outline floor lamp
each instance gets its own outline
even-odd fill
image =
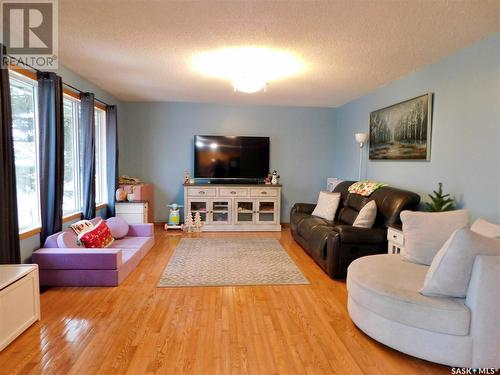
[[[360,157],[359,164],[358,181],[362,180],[361,179],[362,162],[363,158],[363,148],[368,139],[368,133],[355,133],[355,137],[356,141],[359,145]]]

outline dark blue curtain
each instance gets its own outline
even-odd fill
[[[94,93],[82,93],[80,96],[80,134],[81,156],[82,181],[83,197],[83,218],[88,220],[94,218],[96,213],[95,174],[95,140]]]
[[[62,229],[62,214],[64,179],[64,141],[63,96],[62,79],[53,72],[38,72],[38,105],[40,152],[40,180],[41,222],[42,226],[40,238],[42,246],[48,236]]]
[[[106,106],[106,151],[107,193],[108,197],[107,212],[107,217],[111,217],[115,215],[115,195],[118,184],[118,160],[119,156],[118,137],[117,112],[117,106]]]
[[[12,128],[12,121],[10,91],[9,80],[9,74],[7,69],[0,69],[0,177],[0,264],[11,264],[20,263],[20,250],[18,220],[15,167]],[[0,43],[0,55],[5,54],[4,46]]]

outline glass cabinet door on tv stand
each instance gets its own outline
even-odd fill
[[[255,215],[254,201],[246,199],[235,199],[235,224],[250,224],[254,223],[254,213]]]
[[[210,218],[210,222],[214,224],[229,224],[231,221],[231,199],[212,199],[211,202]]]
[[[255,202],[256,210],[256,222],[259,223],[275,224],[277,221],[277,215],[276,208],[277,200],[266,200],[260,199]]]
[[[209,214],[209,200],[207,199],[191,199],[188,203],[188,207],[189,211],[194,219],[196,212],[199,212],[202,222],[207,223],[211,222],[210,221]]]

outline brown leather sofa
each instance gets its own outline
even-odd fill
[[[399,214],[403,210],[414,210],[420,202],[420,196],[412,192],[390,187],[384,187],[377,190],[368,197],[348,193],[348,187],[355,181],[345,181],[336,186],[333,192],[341,192],[341,200],[333,222],[311,215],[316,204],[296,203],[291,210],[290,224],[292,236],[303,248],[326,272],[332,278],[345,278],[349,264],[359,257],[387,252],[387,226],[400,224]],[[352,226],[360,209],[370,200],[375,200],[377,207],[377,215],[376,220],[372,228],[360,228]]]

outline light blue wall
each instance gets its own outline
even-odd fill
[[[82,91],[94,93],[96,98],[105,102],[110,105],[117,105],[121,102],[110,94],[96,85],[90,82],[76,73],[61,65],[60,64],[58,69],[57,74],[62,77],[63,82],[68,84]]]
[[[500,33],[462,50],[435,64],[428,66],[337,109],[336,113],[335,146],[335,173],[340,178],[357,178],[359,150],[354,140],[354,132],[368,132],[369,112],[429,92],[434,92],[434,101],[431,158],[431,162],[391,161],[370,161],[366,163],[365,176],[420,193],[424,197],[436,187],[438,182],[443,182],[445,189],[458,199],[460,205],[469,209],[473,218],[480,216],[500,223]]]
[[[166,204],[173,202],[183,203],[182,177],[185,170],[193,171],[193,136],[197,134],[267,136],[271,138],[271,156],[270,167],[279,171],[283,187],[281,220],[287,223],[290,207],[296,202],[313,202],[317,200],[318,191],[325,187],[326,178],[333,173],[334,165],[334,113],[333,109],[260,106],[246,106],[188,103],[126,103],[122,106],[123,113],[120,126],[120,173],[138,177],[155,184],[155,221],[165,221],[167,216]]]
[[[115,98],[111,95],[72,71],[60,65],[57,74],[61,76],[63,81],[83,91],[93,92],[95,94],[96,98],[102,100],[111,105],[118,105],[118,117],[121,118],[121,108],[120,101]],[[38,234],[20,241],[21,251],[21,258],[24,262],[29,260],[33,251],[38,249],[40,246],[40,238]],[[103,215],[105,212],[98,212],[98,215]],[[65,225],[71,224],[69,222]]]

